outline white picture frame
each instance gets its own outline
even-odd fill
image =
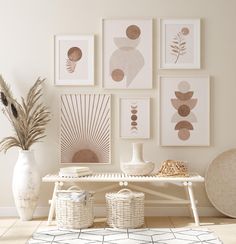
[[[59,86],[94,86],[94,35],[55,35],[54,40],[54,66],[54,85]]]
[[[149,19],[102,19],[102,32],[103,38],[102,59],[102,70],[103,88],[108,89],[152,89],[153,83],[153,20],[148,18]]]
[[[144,97],[135,98],[131,97],[127,98],[128,97],[120,97],[119,104],[120,111],[119,114],[119,123],[120,137],[124,139],[146,139],[150,138],[150,98]]]
[[[208,75],[184,76],[186,75],[180,76],[163,75],[159,77],[159,144],[162,146],[210,146],[210,78]]]
[[[201,23],[201,19],[171,19],[163,18],[159,20],[159,54],[160,52],[159,67],[161,69],[200,69],[201,65],[201,54],[201,29],[200,27]]]
[[[94,165],[107,164],[111,163],[111,94],[63,94],[59,97],[61,102],[60,115],[60,164],[90,164]]]

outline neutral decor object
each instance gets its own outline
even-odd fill
[[[121,162],[121,169],[125,174],[130,175],[147,175],[151,173],[154,169],[155,165],[153,162],[145,161],[143,158],[143,144],[141,143],[133,143],[132,146],[133,149],[132,154],[132,158],[130,162]]]
[[[120,229],[104,228],[84,229],[72,231],[68,230],[59,230],[54,227],[39,227],[39,229],[34,233],[32,238],[29,240],[28,244],[42,244],[46,242],[62,244],[67,243],[87,243],[106,244],[117,243],[132,244],[130,243],[136,244],[140,243],[145,244],[149,244],[153,243],[158,244],[195,244],[222,244],[214,232],[206,228],[152,228],[130,229]]]
[[[56,204],[56,213],[57,227],[65,229],[77,229],[90,227],[93,223],[94,216],[93,211],[93,193],[80,190],[77,186],[73,186],[66,190],[61,190],[57,191]]]
[[[41,103],[39,101],[42,95],[42,90],[41,86],[44,80],[38,79],[29,91],[26,99],[22,98],[22,105],[15,99],[10,89],[1,76],[0,77],[0,84],[1,100],[3,107],[3,111],[10,122],[15,132],[15,135],[4,138],[0,143],[0,151],[4,150],[5,152],[12,147],[20,147],[19,156],[14,168],[12,186],[13,194],[16,207],[21,220],[31,220],[36,206],[39,195],[40,183],[41,181],[39,173],[35,163],[34,153],[31,149],[32,145],[45,137],[45,127],[50,120],[49,115],[50,115],[48,109]]]
[[[103,26],[103,83],[104,88],[115,89],[152,89],[152,52],[153,54],[152,45],[152,19],[104,19],[102,24]]]
[[[110,227],[121,228],[136,228],[141,227],[144,223],[144,197],[145,199],[144,193],[140,192],[134,192],[128,189],[123,189],[116,193],[106,193],[105,197],[106,197],[107,218],[107,222]]]
[[[68,178],[66,177],[61,177],[57,174],[49,174],[43,177],[42,181],[46,183],[54,183],[54,188],[51,200],[49,201],[50,205],[50,209],[48,217],[48,225],[50,225],[52,221],[54,213],[55,208],[56,196],[56,192],[62,188],[66,184],[82,184],[86,183],[89,185],[91,182],[99,185],[99,183],[109,183],[109,186],[99,187],[99,192],[106,192],[110,189],[117,188],[117,183],[121,186],[128,186],[132,189],[136,191],[140,191],[154,196],[159,199],[160,198],[165,200],[152,200],[152,203],[161,204],[185,204],[191,206],[190,211],[193,215],[196,226],[199,226],[199,221],[195,198],[194,195],[192,185],[195,184],[199,184],[204,182],[204,178],[196,173],[189,173],[189,177],[161,177],[157,175],[139,176],[130,176],[126,174],[118,172],[108,173],[101,172],[103,173],[93,173],[92,175],[81,177]],[[166,183],[167,186],[172,185],[169,183],[177,184],[181,187],[186,189],[188,193],[188,199],[182,198],[182,192],[178,192],[174,192],[174,195],[166,193],[159,193],[157,189],[151,190],[148,184],[138,185],[135,183],[146,183],[151,181],[157,188],[161,184]],[[181,196],[177,196],[179,193]]]
[[[64,177],[80,177],[90,175],[92,174],[92,171],[87,167],[62,167],[64,168],[60,168],[59,172],[59,176]]]
[[[160,142],[161,146],[209,146],[210,142],[210,82],[208,76],[159,76],[160,88],[160,107],[159,112],[160,124],[159,128]]]
[[[111,110],[110,108],[111,96],[104,94],[68,94],[64,95],[61,95],[61,163],[69,163],[73,164],[77,163],[81,164],[85,163],[98,164],[106,164],[110,163],[111,153]]]
[[[133,139],[150,138],[150,98],[120,98],[120,137],[122,138]]]
[[[167,160],[162,163],[162,164],[158,174],[160,176],[165,176],[163,177],[170,176],[176,176],[189,177],[188,169],[186,163],[182,161],[174,160]]]
[[[55,38],[55,85],[78,85],[83,86],[94,85],[94,36],[90,35],[56,35]]]
[[[200,69],[200,19],[161,19],[160,22],[160,68],[165,69]]]
[[[209,199],[215,208],[222,213],[230,217],[236,218],[236,179],[235,175],[236,169],[236,149],[232,149],[222,153],[215,158],[210,164],[206,172],[206,182],[205,180],[206,191]]]

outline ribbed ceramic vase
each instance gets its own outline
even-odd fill
[[[30,150],[19,150],[18,158],[14,168],[13,177],[12,187],[15,204],[20,218],[23,221],[32,220],[39,196],[40,187],[41,181],[40,176],[35,163],[34,151]]]

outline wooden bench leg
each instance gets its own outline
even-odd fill
[[[192,211],[196,226],[199,226],[200,225],[199,220],[199,218],[197,210],[195,201],[192,187],[192,182],[184,182],[184,185],[188,186],[187,187],[189,197],[191,205]]]
[[[63,184],[62,182],[55,182],[53,193],[52,198],[49,202],[50,203],[50,207],[49,211],[48,220],[47,224],[50,225],[51,225],[51,221],[52,222],[55,210],[55,208],[56,194],[57,190],[61,189],[61,188]]]

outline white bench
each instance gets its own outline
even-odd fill
[[[56,195],[57,190],[61,189],[64,183],[97,182],[108,182],[119,183],[120,186],[129,186],[129,188],[147,193],[153,195],[166,198],[168,200],[148,200],[144,203],[173,204],[187,204],[191,205],[191,209],[196,225],[199,226],[199,218],[194,197],[192,186],[193,183],[197,183],[204,182],[204,178],[197,174],[192,173],[187,177],[161,177],[156,175],[144,176],[129,176],[122,173],[94,173],[90,176],[76,177],[61,177],[56,174],[49,174],[42,178],[42,182],[51,182],[55,183],[52,198],[49,202],[50,204],[50,208],[48,218],[49,226],[54,216]],[[186,188],[188,195],[188,199],[184,199],[159,192],[143,187],[131,184],[137,182],[163,182],[168,183],[179,184]],[[96,193],[100,192],[107,191],[117,186],[117,184],[113,184],[99,189]]]

